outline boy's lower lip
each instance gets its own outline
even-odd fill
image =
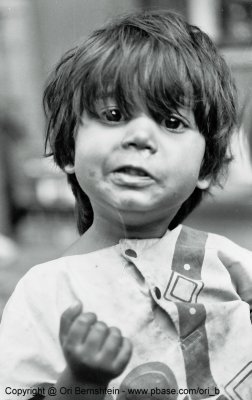
[[[150,176],[132,175],[128,174],[124,172],[115,172],[111,173],[112,182],[114,183],[120,186],[143,187],[148,186],[152,184],[155,181]]]

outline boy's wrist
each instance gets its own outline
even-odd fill
[[[67,366],[60,376],[55,386],[56,390],[56,396],[53,398],[56,400],[62,400],[62,394],[64,394],[64,400],[75,400],[79,399],[81,400],[86,399],[90,399],[90,392],[92,395],[92,400],[104,400],[108,384],[103,383],[99,383],[89,382],[79,377]],[[46,396],[45,400],[49,400],[50,396]]]
[[[102,377],[99,373],[100,372],[92,373],[85,373],[82,371],[75,371],[68,366],[64,371],[61,376],[57,383],[57,386],[73,386],[71,387],[80,386],[97,386],[105,388],[107,387],[111,379],[111,378],[106,377]]]

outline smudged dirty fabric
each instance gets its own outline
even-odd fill
[[[179,226],[159,239],[121,240],[118,245],[84,255],[64,257],[32,268],[18,284],[5,309],[0,330],[0,398],[7,398],[4,387],[27,388],[48,387],[55,383],[66,366],[58,338],[60,315],[79,298],[83,303],[84,311],[96,312],[99,319],[111,326],[118,326],[124,335],[132,340],[134,351],[129,364],[123,374],[109,385],[111,389],[120,388],[120,394],[108,394],[107,399],[123,400],[136,398],[128,390],[148,388],[149,393],[155,387],[164,392],[173,386],[179,392],[174,398],[180,400],[217,399],[222,400],[233,399],[252,400],[252,333],[249,304],[252,304],[252,253],[238,246],[224,237],[194,230],[184,226]],[[152,399],[168,397],[153,394]],[[182,389],[196,389],[189,394]],[[32,396],[28,395],[21,398],[28,399]],[[19,398],[12,394],[11,399]]]

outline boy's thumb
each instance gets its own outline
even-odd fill
[[[82,306],[83,306],[81,301],[78,299],[68,308],[74,313],[76,313],[82,311]]]
[[[70,327],[74,321],[82,311],[83,306],[81,302],[78,299],[77,301],[64,311],[61,317],[60,324],[60,337],[61,341],[65,339],[64,338],[68,333]]]

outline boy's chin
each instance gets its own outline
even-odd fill
[[[110,205],[119,212],[131,215],[132,214],[137,216],[138,214],[140,215],[145,214],[145,218],[147,217],[146,213],[161,214],[165,215],[169,214],[169,211],[177,208],[172,199],[162,199],[157,196],[150,196],[138,195],[136,196],[118,196],[110,199]]]
[[[162,219],[168,220],[175,215],[180,206],[177,206],[177,202],[172,198],[160,198],[160,196],[150,195],[146,195],[146,193],[138,193],[129,195],[125,193],[106,193],[106,196],[96,196],[95,201],[91,201],[92,204],[96,206],[94,211],[102,216],[111,217],[116,220],[122,218],[126,224],[127,221],[130,225],[146,223]]]
[[[126,215],[136,215],[134,216],[140,215],[147,212],[152,212],[150,211],[155,210],[156,206],[155,203],[154,203],[147,201],[140,201],[135,199],[129,198],[131,199],[121,199],[123,200],[116,199],[116,201],[114,201],[112,206],[118,211]]]
[[[131,202],[121,204],[117,204],[117,205],[114,209],[115,214],[120,214],[120,218],[123,220],[126,225],[134,226],[138,226],[158,223],[160,221],[168,220],[175,214],[173,209],[165,211],[164,207],[160,206],[161,205],[156,206],[155,204],[144,203],[129,201]]]

